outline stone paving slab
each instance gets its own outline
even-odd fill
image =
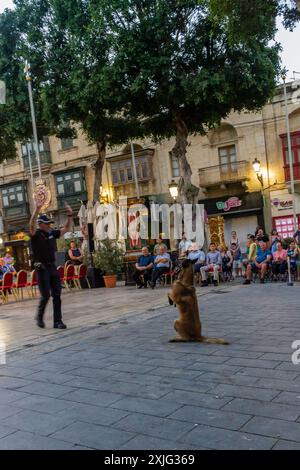
[[[277,403],[273,402],[265,402],[258,400],[236,398],[222,408],[225,410],[234,411],[241,413],[247,413],[251,415],[256,415],[266,417],[276,418],[291,421],[295,421],[300,415],[300,408],[296,406],[291,406]]]
[[[300,339],[299,284],[292,289],[280,284],[242,286],[230,286],[220,295],[216,295],[217,289],[208,290],[198,288],[203,332],[206,336],[227,338],[232,343],[228,346],[193,343],[169,344],[168,339],[174,336],[173,321],[177,316],[176,309],[169,307],[157,308],[167,292],[162,290],[151,307],[152,291],[146,301],[149,308],[145,313],[140,306],[133,310],[133,302],[145,301],[140,292],[131,288],[116,292],[116,309],[111,292],[92,294],[93,308],[88,306],[87,323],[80,328],[80,317],[86,297],[84,292],[74,295],[74,322],[68,330],[59,332],[32,330],[28,312],[23,313],[28,322],[21,320],[20,305],[9,305],[8,315],[12,314],[16,335],[13,339],[13,329],[9,330],[11,344],[18,344],[23,329],[24,338],[32,340],[33,345],[7,354],[7,364],[0,367],[0,449],[192,449],[300,449],[300,365],[293,365],[291,361],[293,340]],[[127,309],[117,312],[118,305],[132,292],[133,296]],[[8,318],[1,320],[2,309],[0,319],[8,329]]]
[[[201,425],[197,427],[183,438],[182,441],[190,444],[203,446],[211,449],[224,450],[267,450],[272,448],[275,444],[276,440],[271,438],[245,433],[210,427]]]

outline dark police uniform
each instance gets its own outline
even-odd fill
[[[62,320],[61,307],[61,284],[59,275],[55,263],[56,241],[60,236],[60,230],[51,230],[47,232],[40,229],[37,229],[35,234],[31,238],[31,245],[33,256],[34,266],[37,272],[39,289],[41,294],[41,299],[38,308],[37,316],[42,321],[45,309],[51,294],[53,298],[53,305],[54,323],[61,322]]]

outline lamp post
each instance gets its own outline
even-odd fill
[[[286,76],[284,72],[282,75],[284,95],[285,115],[286,131],[287,135],[288,147],[288,153],[290,173],[290,178],[291,192],[293,204],[293,215],[295,233],[297,231],[298,227],[296,212],[295,201],[295,188],[294,181],[293,162],[291,142],[288,111],[287,99],[286,82]]]
[[[27,82],[31,114],[34,140],[35,144],[36,155],[38,167],[39,177],[40,181],[42,177],[41,170],[40,157],[39,150],[39,146],[37,133],[36,122],[34,106],[33,100],[32,89],[32,83],[31,85],[32,79],[30,69],[30,65],[26,59],[24,68],[25,78]]]
[[[252,163],[253,168],[255,173],[256,173],[257,178],[261,185],[263,191],[264,182],[263,181],[263,176],[261,172],[261,166],[260,162],[256,157]]]
[[[173,179],[169,185],[169,191],[172,198],[173,198],[175,202],[178,196],[178,185]]]

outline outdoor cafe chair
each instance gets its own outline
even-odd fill
[[[17,300],[23,300],[24,297],[23,292],[24,287],[28,289],[27,274],[28,273],[24,270],[20,270],[17,274],[17,278],[15,283],[13,285],[13,292]],[[20,298],[20,294],[21,292],[21,296]]]
[[[81,280],[85,280],[89,288],[91,288],[90,283],[87,276],[87,268],[84,264],[80,264],[78,268],[78,273],[79,274],[75,275],[74,281],[79,289],[82,289],[81,282]]]
[[[38,285],[37,272],[38,271],[34,270],[31,273],[31,277],[29,282],[28,280],[27,286],[29,289],[29,294],[32,296],[30,297],[35,297],[37,294],[36,286]]]
[[[9,272],[8,272],[4,274],[2,280],[2,284],[0,284],[0,288],[2,300],[2,303],[8,303],[8,295],[11,291],[13,294],[13,274]]]
[[[76,287],[76,282],[75,269],[74,265],[71,264],[67,266],[66,269],[63,280],[64,284],[67,289],[70,289],[73,282],[73,286]]]

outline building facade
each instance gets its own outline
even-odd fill
[[[295,186],[295,201],[290,195],[290,169],[288,157],[283,88],[279,86],[273,99],[259,112],[231,113],[221,125],[204,136],[190,136],[187,155],[192,171],[192,183],[199,188],[199,202],[204,204],[211,233],[223,233],[223,238],[228,242],[232,230],[236,230],[241,241],[246,239],[247,233],[253,233],[259,224],[269,231],[274,225],[284,237],[291,236],[295,229],[293,221],[293,203],[300,219],[300,80],[287,83],[289,119],[292,143],[293,167]],[[171,154],[174,138],[156,145],[149,140],[135,142],[133,146],[137,181],[133,170],[132,147],[128,145],[108,151],[102,177],[101,200],[106,203],[117,200],[119,196],[126,195],[131,203],[141,198],[146,202],[171,203],[172,199],[169,193],[169,182],[179,180],[179,164]],[[58,226],[64,223],[64,201],[69,202],[76,215],[81,203],[92,199],[94,179],[94,164],[97,157],[96,147],[88,143],[80,131],[76,139],[58,139],[52,136],[44,138],[40,145],[42,177],[52,192],[52,200],[48,210]],[[16,160],[3,162],[0,166],[0,236],[5,246],[12,250],[23,266],[29,264],[29,254],[27,245],[29,220],[32,209],[32,183],[29,155],[31,156],[33,178],[38,176],[37,163],[31,142],[18,144],[18,156]],[[255,158],[260,162],[262,179],[257,178],[252,165]],[[75,230],[79,229],[78,220],[75,216]]]

